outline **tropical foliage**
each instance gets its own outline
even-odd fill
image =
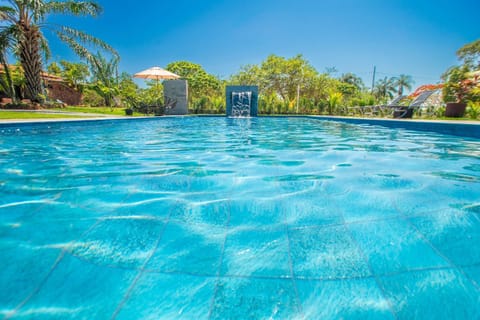
[[[458,102],[473,103],[480,102],[480,39],[465,45],[456,52],[457,56],[462,63],[462,64],[451,67],[441,76],[444,81],[443,93],[445,102]]]
[[[83,94],[83,103],[89,105],[114,107],[119,106],[128,107],[139,101],[150,105],[162,103],[163,87],[160,81],[147,81],[145,88],[140,88],[133,80],[130,74],[118,72],[120,57],[113,48],[99,39],[67,26],[50,25],[48,19],[52,15],[97,16],[102,8],[94,1],[64,0],[8,0],[0,9],[0,64],[2,68],[0,75],[0,88],[4,95],[11,97],[14,102],[23,96],[37,102],[43,100],[42,70],[46,69],[49,73],[61,76],[70,87]],[[178,61],[168,64],[166,69],[179,75],[188,82],[188,95],[190,111],[194,113],[223,113],[225,109],[225,86],[230,84],[259,86],[259,114],[346,114],[349,109],[384,104],[396,96],[401,96],[412,90],[414,82],[411,76],[403,74],[396,77],[385,77],[378,80],[371,89],[367,88],[360,77],[352,73],[344,73],[339,76],[336,67],[326,68],[324,72],[317,71],[313,65],[300,54],[289,58],[271,55],[258,64],[245,65],[228,79],[222,79],[208,72],[199,64],[188,61]],[[443,88],[445,101],[453,100],[469,102],[468,114],[474,119],[480,115],[480,39],[462,47],[456,53],[462,64],[449,68],[443,76],[444,84],[421,86],[408,97],[413,98],[426,90]],[[46,35],[50,32],[67,44],[79,57],[81,62],[71,62],[64,60],[53,62],[44,68],[50,55]],[[16,56],[17,66],[10,66],[6,58]],[[89,52],[93,47],[97,53]]]
[[[463,63],[469,67],[469,69],[480,69],[480,39],[476,40],[463,46],[459,49],[458,49],[456,53],[458,58],[463,61]]]
[[[189,102],[193,112],[197,113],[212,109],[218,108],[218,99],[223,98],[224,87],[224,83],[217,77],[206,72],[201,65],[186,61],[176,61],[178,62],[173,62],[167,65],[166,69],[178,75],[183,79],[188,80]]]
[[[411,90],[414,83],[413,78],[409,75],[402,74],[393,79],[394,84],[397,88],[397,90],[398,96],[402,96],[404,93],[405,89]]]
[[[395,78],[390,78],[384,77],[384,78],[377,81],[374,88],[374,94],[377,99],[383,103],[384,103],[393,98],[397,90]]]
[[[12,53],[17,56],[22,66],[26,82],[26,97],[34,101],[41,101],[43,92],[41,74],[43,69],[42,54],[46,57],[50,56],[47,40],[44,34],[44,30],[54,34],[65,43],[78,55],[82,58],[89,60],[93,57],[85,45],[91,44],[111,52],[116,55],[116,51],[111,47],[99,39],[70,27],[47,23],[47,18],[53,14],[69,14],[77,16],[97,16],[101,11],[101,7],[93,1],[85,1],[69,0],[65,1],[9,0],[6,5],[0,6],[0,22],[2,26],[0,37],[3,48],[8,47],[4,44],[7,38],[12,44]]]

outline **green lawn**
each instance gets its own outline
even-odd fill
[[[0,119],[38,119],[59,118],[77,118],[80,116],[76,115],[54,114],[45,114],[34,112],[26,112],[4,111],[0,111]]]
[[[0,110],[0,119],[45,119],[52,118],[56,119],[63,118],[79,118],[83,116],[80,113],[96,114],[101,115],[114,116],[116,117],[121,116],[125,116],[125,108],[94,107],[83,107],[69,106],[64,108],[58,108],[46,109],[46,111],[60,111],[64,113],[43,113],[40,111],[31,112],[27,111],[20,111]],[[140,116],[143,114],[134,113],[134,116]],[[95,116],[89,115],[84,116],[89,117],[95,118]],[[67,114],[70,112],[76,114]]]
[[[95,113],[114,116],[124,116],[125,114],[125,108],[121,108],[99,107],[87,107],[73,106],[69,106],[64,108],[50,109],[53,110],[67,112],[78,112],[91,113]]]

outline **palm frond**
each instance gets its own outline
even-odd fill
[[[20,2],[22,2],[22,6],[29,12],[33,21],[37,22],[43,19],[43,18],[47,12],[45,11],[46,5],[44,1],[42,0],[24,0]],[[19,1],[14,1],[17,2]]]
[[[73,1],[50,1],[46,6],[46,11],[51,13],[70,14],[77,16],[97,16],[103,12],[102,7],[97,3],[93,1]]]
[[[57,34],[60,32],[66,37],[72,38],[79,43],[85,44],[91,44],[110,53],[115,56],[119,56],[118,52],[112,47],[105,42],[100,39],[93,36],[87,34],[79,30],[74,29],[66,26],[61,26],[59,31]]]
[[[13,8],[6,6],[0,6],[0,21],[8,21],[13,22],[15,21],[14,17],[15,17],[16,10],[13,9]]]
[[[92,58],[92,55],[87,48],[86,48],[74,39],[63,33],[59,30],[57,30],[56,33],[59,39],[62,41],[69,47],[81,58],[85,59],[90,62]]]
[[[49,47],[47,38],[42,34],[42,35],[40,39],[40,45],[42,52],[43,52],[45,61],[49,60],[51,57],[51,51]]]
[[[18,34],[18,29],[16,25],[8,25],[10,26],[3,27],[0,32],[0,50],[4,50],[11,49],[14,47],[16,37]]]

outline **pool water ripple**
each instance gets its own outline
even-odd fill
[[[363,319],[414,318],[431,319],[480,318],[480,248],[474,244],[480,241],[479,203],[480,195],[480,140],[366,125],[355,125],[303,118],[261,118],[247,119],[180,117],[141,120],[42,124],[0,128],[0,277],[0,315],[9,318],[98,318],[133,319],[137,318],[236,319],[248,317],[258,319]]]

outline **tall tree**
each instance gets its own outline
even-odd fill
[[[246,84],[253,84],[258,85],[261,93],[268,96],[273,95],[278,95],[284,101],[291,101],[295,99],[298,93],[299,87],[302,94],[313,93],[316,86],[318,73],[302,55],[298,55],[291,58],[286,58],[274,55],[270,55],[259,65],[250,65],[243,67],[241,71],[237,74],[232,76],[230,81],[233,83]]]
[[[212,95],[221,94],[222,84],[220,80],[213,75],[206,72],[201,65],[187,61],[176,61],[178,62],[173,62],[167,65],[166,69],[180,76],[188,81],[189,91],[189,98],[190,100]]]
[[[7,52],[12,44],[12,40],[7,32],[2,32],[0,35],[0,63],[4,70],[4,74],[0,76],[0,85],[3,90],[12,100],[15,103],[17,99],[13,81],[8,62],[7,56]]]
[[[345,73],[344,75],[343,73],[339,79],[342,82],[347,83],[356,87],[359,91],[363,89],[364,87],[364,83],[362,79],[358,76],[352,73]]]
[[[90,74],[88,65],[80,62],[76,63],[64,60],[60,60],[60,64],[62,67],[61,75],[63,79],[67,81],[69,85],[80,91],[82,90],[82,84],[85,84]],[[90,60],[92,61],[92,57]]]
[[[409,75],[402,74],[395,78],[394,79],[394,85],[396,86],[397,90],[399,96],[402,96],[404,92],[405,89],[411,90],[414,83],[413,78]]]
[[[385,78],[378,80],[375,85],[374,90],[374,94],[377,98],[381,100],[385,100],[393,98],[394,94],[396,91],[395,78],[389,78],[385,77]]]
[[[60,66],[57,62],[51,62],[47,67],[47,72],[49,73],[57,76],[61,76],[62,72],[62,68]]]
[[[469,68],[474,69],[480,69],[480,39],[476,40],[463,46],[459,49],[458,49],[456,53],[458,58],[462,60]]]
[[[48,23],[46,18],[52,14],[69,14],[77,16],[96,16],[101,13],[101,8],[96,2],[90,1],[68,0],[8,0],[7,5],[0,6],[0,22],[3,26],[0,33],[4,33],[14,38],[17,46],[14,53],[19,57],[26,79],[26,90],[27,98],[36,101],[42,100],[42,82],[41,78],[42,64],[42,51],[47,57],[49,53],[48,45],[42,29],[51,31],[62,41],[66,43],[74,52],[82,58],[90,59],[92,55],[86,47],[88,43],[109,51],[117,55],[114,49],[99,39],[78,30],[69,27]]]
[[[118,93],[118,64],[119,60],[118,56],[114,56],[109,60],[104,56],[100,52],[90,57],[90,68],[92,75],[93,88],[104,100],[106,106],[112,106],[115,102],[114,98]]]

